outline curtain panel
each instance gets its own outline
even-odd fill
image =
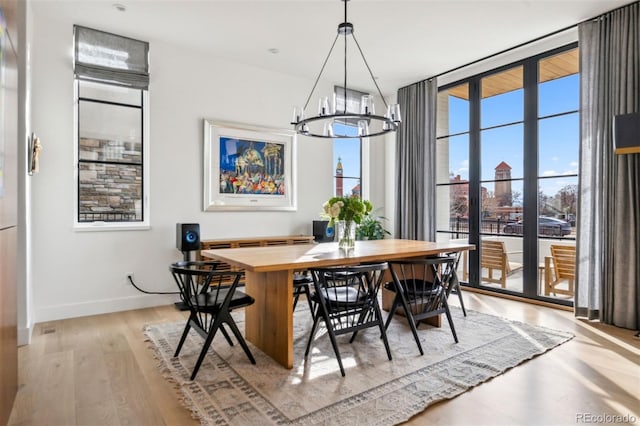
[[[422,81],[398,90],[398,102],[403,115],[403,120],[399,127],[396,138],[396,198],[395,209],[396,225],[395,238],[435,241],[436,218],[435,172],[436,124],[437,92],[437,82],[435,78],[426,81]]]
[[[580,168],[575,307],[575,315],[633,329],[640,328],[640,290],[640,154],[614,155],[612,124],[615,115],[640,111],[640,2],[636,2],[579,25],[581,84],[580,124],[581,128]]]

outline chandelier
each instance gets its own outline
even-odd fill
[[[372,137],[396,131],[401,120],[399,104],[388,104],[382,94],[369,65],[355,36],[353,24],[347,21],[347,4],[349,0],[342,0],[344,4],[344,22],[339,24],[336,36],[306,101],[303,107],[294,107],[292,122],[296,133],[308,136],[323,138],[351,138],[355,136],[334,133],[333,122],[347,123],[358,127],[358,137]],[[348,36],[351,36],[358,50],[382,101],[386,111],[383,115],[376,115],[373,95],[368,94],[362,94],[359,104],[359,111],[349,110],[347,99],[347,48]],[[342,101],[343,109],[338,105],[336,93],[331,98],[328,96],[320,97],[318,105],[318,114],[314,116],[306,116],[307,108],[328,61],[338,40],[341,35],[344,36],[344,83],[342,87],[337,89],[343,93]]]

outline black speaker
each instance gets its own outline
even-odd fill
[[[640,153],[640,113],[632,113],[628,114],[618,115],[614,117],[613,125],[614,143],[614,150],[616,154],[627,154]]]
[[[314,241],[319,242],[330,242],[334,240],[334,226],[328,226],[329,222],[328,220],[321,221],[313,220],[313,231]]]
[[[176,245],[179,250],[184,252],[187,251],[194,251],[200,249],[200,231],[199,224],[186,224],[176,223]]]

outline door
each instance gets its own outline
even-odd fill
[[[16,33],[9,33],[8,29],[15,30],[15,13],[17,4],[15,1],[1,0],[0,5],[0,208],[0,424],[7,424],[17,390],[17,303],[16,280],[17,222],[17,136],[18,123],[17,112],[18,108],[17,95],[17,56],[10,36],[17,37]],[[3,27],[3,22],[7,22],[7,26]]]

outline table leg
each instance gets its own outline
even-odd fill
[[[246,339],[288,369],[293,367],[293,315],[292,311],[293,299],[293,271],[255,272],[245,271],[246,293],[255,299],[255,303],[247,308],[245,318],[246,324],[245,333]]]

